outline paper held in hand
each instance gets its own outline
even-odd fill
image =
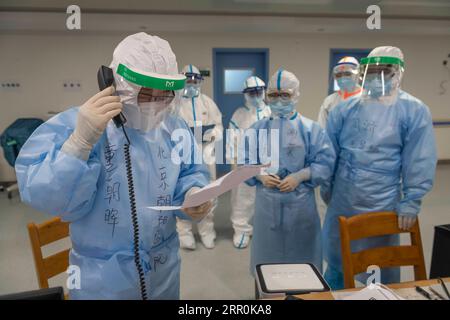
[[[230,190],[236,187],[241,183],[261,173],[261,169],[266,167],[269,165],[245,165],[239,167],[195,192],[186,197],[182,205],[183,206],[152,206],[146,208],[159,211],[176,210],[193,207],[196,207],[212,199],[217,197]]]

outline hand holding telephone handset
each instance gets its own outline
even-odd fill
[[[114,85],[114,77],[113,70],[110,68],[102,65],[99,69],[97,75],[98,83],[100,91],[102,91],[105,89]],[[126,119],[122,113],[120,113],[114,117],[113,120],[117,128],[119,128],[125,124],[126,123]]]
[[[139,230],[137,214],[133,179],[130,152],[130,141],[126,133],[124,125],[126,123],[126,119],[121,112],[113,117],[113,120],[117,128],[121,127],[128,142],[124,146],[124,151],[126,166],[126,172],[127,176],[130,206],[133,229],[133,243],[134,259],[139,278],[141,296],[143,300],[147,300],[147,292],[144,273],[141,262],[139,252]],[[97,76],[99,88],[102,92],[106,88],[114,86],[114,77],[113,70],[110,68],[102,65],[98,71]],[[111,91],[112,94],[115,91]]]

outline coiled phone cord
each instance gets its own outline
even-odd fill
[[[137,212],[136,205],[136,201],[134,189],[134,184],[132,172],[131,158],[130,153],[130,140],[122,123],[122,129],[126,138],[127,142],[124,146],[124,151],[126,168],[126,172],[128,184],[129,199],[130,203],[131,214],[133,229],[133,241],[134,259],[138,274],[139,278],[140,288],[142,300],[147,300],[147,292],[145,280],[145,276],[142,265],[140,260],[139,249],[139,230]]]

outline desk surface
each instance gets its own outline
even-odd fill
[[[417,285],[420,286],[428,286],[438,284],[438,280],[432,279],[434,280],[430,280],[416,281],[399,283],[387,285],[389,287],[393,289],[412,288]],[[334,300],[333,295],[329,292],[321,292],[319,293],[313,293],[307,294],[297,295],[295,296],[305,300]],[[361,290],[363,288],[355,288],[353,289],[345,289],[337,292],[348,292]],[[448,278],[443,278],[444,282],[450,282],[450,277]]]

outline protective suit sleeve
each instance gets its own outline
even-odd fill
[[[339,105],[329,113],[327,121],[326,129],[326,133],[328,137],[334,151],[335,158],[335,162],[332,173],[329,177],[324,180],[320,185],[320,190],[321,196],[324,202],[328,205],[331,198],[334,176],[338,160],[340,151],[339,140],[339,135],[342,128],[343,121]]]
[[[327,108],[328,102],[328,98],[326,98],[323,102],[320,108],[318,116],[318,122],[321,127],[325,129],[327,124],[328,112]]]
[[[61,216],[64,221],[73,221],[90,212],[97,190],[97,182],[100,174],[101,164],[94,149],[90,154],[89,159],[85,161],[61,151],[62,146],[74,130],[78,109],[72,108],[52,118],[43,124],[35,131],[22,148],[17,159],[15,166],[21,198],[23,202],[27,203],[38,210],[57,216]]]
[[[260,129],[265,128],[267,123],[268,119],[263,119],[253,124],[249,129],[251,130],[255,130],[258,136],[256,146],[251,146],[249,142],[243,142],[239,145],[238,150],[240,153],[245,152],[245,165],[257,165],[262,164],[259,156],[260,152],[259,150],[260,146],[259,140],[261,132]],[[255,176],[245,181],[246,184],[250,186],[254,186],[262,182]],[[270,135],[270,132],[266,133]],[[244,138],[247,139],[247,137]]]
[[[213,100],[208,97],[204,95],[203,94],[203,99],[206,105],[207,105],[207,109],[209,114],[208,124],[214,124],[215,126],[210,135],[215,138],[216,141],[221,140],[223,136],[223,132],[222,115],[219,109]]]
[[[233,114],[229,124],[229,129],[225,132],[227,133],[226,142],[227,140],[226,147],[226,159],[228,163],[232,163],[232,160],[235,164],[237,160],[237,152],[238,144],[237,140],[239,136],[240,129],[239,128],[239,123],[237,115],[239,111],[239,109],[237,109]]]
[[[328,181],[333,174],[336,160],[336,154],[330,139],[325,130],[320,127],[318,123],[313,123],[311,128],[309,152],[306,157],[306,165],[305,167],[310,169],[310,178],[304,183],[313,188],[314,188]]]
[[[402,153],[402,199],[398,205],[396,210],[399,215],[416,215],[419,213],[422,199],[426,193],[430,191],[433,185],[437,160],[436,145],[431,116],[428,108],[424,105],[420,105],[416,112],[409,114],[408,126],[403,148]]]
[[[189,133],[191,150],[189,161],[183,161],[180,165],[180,173],[177,182],[172,203],[175,206],[182,205],[186,194],[191,188],[196,187],[202,188],[208,184],[210,180],[209,172],[207,167],[204,163],[200,164],[195,164],[195,153],[198,152],[198,146],[190,129],[184,121],[180,121],[180,127],[184,128]],[[175,213],[180,219],[191,219],[191,218],[178,209]]]

